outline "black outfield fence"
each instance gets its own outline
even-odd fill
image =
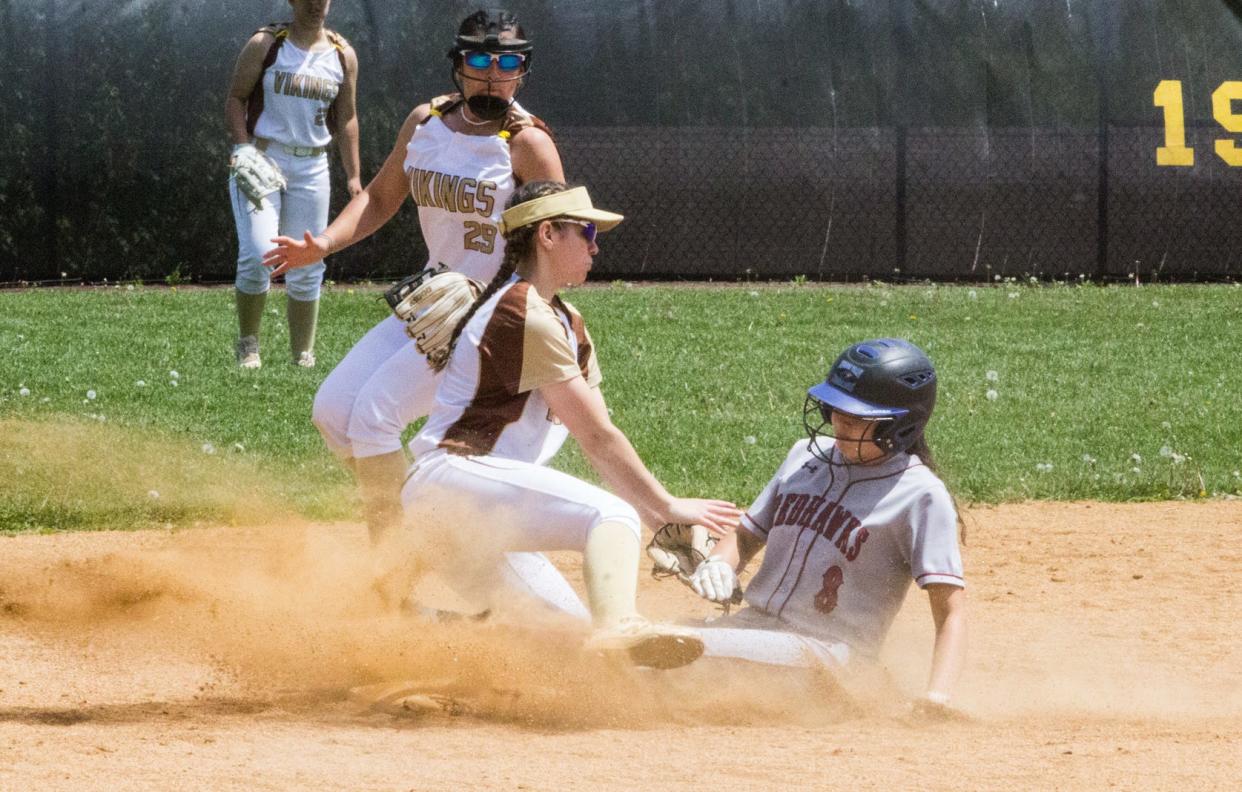
[[[520,99],[556,128],[567,175],[630,219],[609,235],[595,272],[597,278],[992,279],[998,277],[1125,279],[1236,279],[1242,275],[1242,28],[1235,0],[769,0],[641,0],[617,5],[588,0],[512,0],[536,41],[534,69]],[[231,280],[236,245],[226,189],[223,101],[232,64],[247,34],[266,21],[289,17],[287,0],[0,0],[0,282],[124,279],[213,282]],[[450,88],[444,54],[459,18],[478,4],[456,0],[335,0],[328,23],[351,39],[359,55],[364,178],[376,172],[411,106]],[[376,237],[330,258],[330,277],[393,278],[421,265],[425,255],[410,202]],[[335,164],[334,214],[343,205],[342,174]]]

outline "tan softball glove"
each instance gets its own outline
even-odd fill
[[[482,284],[460,273],[433,269],[428,269],[397,284],[385,295],[395,315],[406,324],[406,333],[433,365],[439,365],[448,353],[448,345],[457,324],[468,311],[483,289]]]
[[[257,209],[262,209],[262,198],[270,193],[286,188],[286,180],[275,161],[250,143],[235,145],[230,160],[230,172],[240,190]]]

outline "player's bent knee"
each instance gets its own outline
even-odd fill
[[[635,537],[640,541],[642,537],[641,521],[636,510],[626,502],[611,496],[608,502],[599,504],[598,512],[596,516],[588,530],[588,535],[597,527],[606,523],[611,523],[623,525],[632,531]]]
[[[374,456],[402,450],[401,435],[405,427],[401,421],[383,411],[366,404],[356,403],[348,423],[347,436],[348,443],[357,457]]]
[[[235,288],[242,293],[253,295],[263,294],[270,290],[270,278],[267,274],[267,270],[257,263],[245,266],[240,261],[235,279]]]
[[[305,302],[312,301],[319,299],[323,275],[325,270],[325,265],[321,262],[306,267],[292,270],[286,274],[286,293],[289,298]]]
[[[334,392],[322,386],[315,396],[312,407],[312,422],[319,432],[332,452],[339,457],[347,457],[352,456],[348,437],[349,411],[350,404],[343,402]]]

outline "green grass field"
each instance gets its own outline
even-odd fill
[[[906,336],[928,350],[940,371],[940,401],[928,435],[947,483],[962,502],[1050,499],[1135,500],[1234,496],[1242,492],[1242,372],[1242,290],[1235,286],[1112,287],[1008,284],[989,286],[637,286],[614,284],[576,290],[567,296],[583,311],[598,347],[612,416],[670,491],[751,500],[799,436],[804,389],[819,379],[842,346],[865,337]],[[355,518],[350,479],[325,450],[308,417],[316,386],[355,341],[386,313],[377,289],[330,287],[323,304],[316,370],[288,365],[283,294],[273,293],[264,330],[264,369],[245,373],[233,367],[231,347],[235,329],[230,289],[96,288],[0,292],[0,531],[122,527],[244,520],[274,512],[294,512],[314,519]],[[556,461],[559,468],[591,477],[571,442]]]

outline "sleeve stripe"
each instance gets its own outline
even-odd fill
[[[963,577],[949,573],[935,572],[928,572],[930,573],[925,573],[915,578],[915,582],[917,583],[927,577],[937,577],[952,578],[952,579],[965,582]]]
[[[751,533],[763,538],[768,537],[768,532],[762,528],[752,516],[747,513],[743,513],[741,520],[741,526]]]

